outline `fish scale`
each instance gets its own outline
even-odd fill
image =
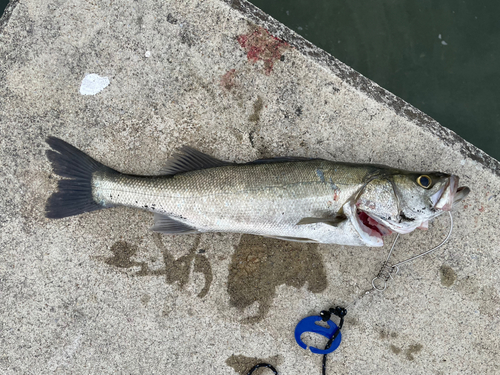
[[[95,175],[93,181],[95,198],[105,206],[115,206],[120,205],[144,209],[153,212],[169,215],[203,231],[243,231],[259,234],[276,235],[277,231],[295,226],[302,217],[324,217],[335,216],[347,198],[354,194],[362,185],[360,175],[366,174],[366,169],[355,174],[347,172],[350,167],[320,160],[301,162],[299,169],[295,163],[283,163],[227,166],[184,173],[180,175],[151,178],[112,174]],[[336,201],[334,199],[335,190],[327,180],[333,180],[340,191]],[[318,169],[322,171],[326,179],[323,183],[317,173]],[[358,184],[353,183],[354,178],[358,178]],[[297,229],[290,228],[289,235]]]

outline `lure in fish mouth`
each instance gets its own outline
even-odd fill
[[[135,176],[123,174],[100,163],[61,139],[50,137],[46,141],[52,149],[46,152],[55,173],[62,177],[58,182],[58,191],[52,194],[46,204],[46,218],[62,218],[111,207],[125,206],[154,212],[154,225],[151,230],[167,234],[183,234],[213,232],[246,233],[302,242],[331,243],[356,246],[382,246],[384,236],[393,232],[408,233],[418,228],[425,228],[429,220],[449,210],[469,193],[468,187],[458,187],[458,176],[437,172],[415,173],[378,165],[342,163],[325,160],[288,157],[260,160],[242,164],[231,163],[219,160],[189,147],[183,147],[167,161],[164,168],[156,176]]]

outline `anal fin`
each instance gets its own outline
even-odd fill
[[[176,220],[168,216],[155,213],[154,218],[154,225],[150,229],[150,230],[161,233],[166,234],[189,234],[200,233],[197,229]]]

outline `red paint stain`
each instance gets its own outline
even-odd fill
[[[238,42],[242,48],[244,48],[247,53],[247,58],[252,64],[261,59],[264,63],[264,69],[266,74],[270,74],[273,68],[274,62],[282,58],[284,50],[289,49],[289,44],[282,40],[271,35],[266,29],[260,27],[248,34],[243,34],[237,37]]]
[[[482,205],[481,208],[479,210],[480,212],[484,212],[485,210],[485,209]]]
[[[221,86],[228,90],[231,90],[235,85],[235,80],[236,70],[234,69],[230,69],[232,70],[227,71],[221,78],[220,82]]]

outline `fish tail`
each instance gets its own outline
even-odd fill
[[[44,215],[48,218],[62,218],[101,209],[105,207],[94,200],[92,192],[92,178],[95,172],[112,172],[119,173],[112,169],[98,162],[83,152],[66,142],[56,137],[49,137],[45,140],[53,150],[46,150],[47,157],[51,163],[54,173],[65,178],[58,181],[58,191],[52,194],[47,202]]]

